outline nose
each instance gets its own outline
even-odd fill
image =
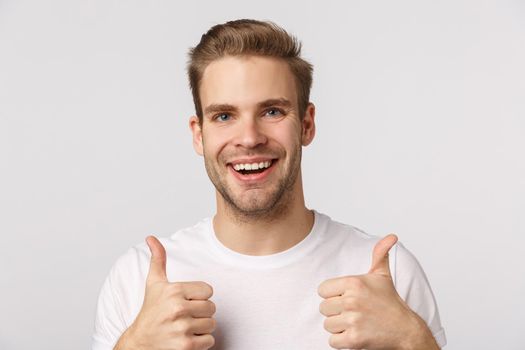
[[[236,132],[235,145],[238,146],[248,148],[254,148],[258,146],[267,142],[267,138],[261,126],[256,119],[252,118],[245,118],[240,122],[238,123]]]

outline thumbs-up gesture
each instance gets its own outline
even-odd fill
[[[146,240],[152,255],[146,285],[144,301],[141,309],[136,319],[120,339],[115,349],[146,349],[151,350],[208,349],[214,345],[214,339],[211,334],[217,325],[212,317],[215,312],[215,304],[209,300],[213,293],[212,287],[204,282],[178,282],[170,283],[167,278],[166,271],[166,250],[155,236],[149,236]]]
[[[329,341],[330,346],[337,349],[410,349],[414,348],[423,349],[439,349],[424,321],[404,302],[395,289],[389,267],[388,252],[394,246],[398,239],[396,235],[391,234],[386,236],[377,243],[373,250],[371,267],[368,273],[364,275],[335,278],[323,282],[318,289],[319,295],[325,299],[320,305],[320,311],[325,317],[324,328],[331,333]]]

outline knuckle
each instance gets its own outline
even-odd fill
[[[344,338],[347,345],[351,347],[354,347],[355,341],[355,336],[357,332],[354,330],[351,331],[353,332],[344,332]]]
[[[180,301],[174,301],[173,305],[172,306],[172,313],[175,319],[178,319],[184,317],[188,315],[188,310],[184,304]]]
[[[361,334],[359,330],[353,330],[350,332],[345,332],[345,341],[346,345],[353,349],[353,348],[358,349],[364,348],[365,347]]]
[[[352,310],[356,309],[357,304],[355,299],[350,297],[344,297],[342,300],[342,306],[344,310]]]
[[[364,286],[363,280],[359,278],[355,278],[353,279],[352,280],[352,284],[353,288],[359,290],[363,288]]]
[[[359,278],[354,278],[347,278],[345,281],[345,288],[348,290],[352,290],[358,292],[364,291],[363,290],[367,287],[366,286],[363,280]]]
[[[359,329],[360,325],[360,321],[361,317],[360,313],[353,312],[345,313],[345,317],[344,322],[347,329],[351,329],[353,335]]]
[[[181,339],[179,343],[179,346],[181,350],[194,350],[196,345],[195,342],[195,341],[188,337],[185,337]]]
[[[363,325],[365,321],[365,317],[363,313],[359,312],[354,315],[354,322],[357,326],[361,326]]]
[[[179,296],[184,294],[184,287],[183,283],[179,282],[175,282],[171,284],[170,285],[170,291],[172,295],[174,295]]]
[[[180,334],[178,335],[183,336],[189,335],[190,331],[190,327],[189,323],[185,320],[180,320],[176,322],[174,322],[173,326],[176,334]]]

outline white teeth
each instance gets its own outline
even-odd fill
[[[237,171],[244,170],[256,170],[260,169],[267,168],[271,165],[271,161],[266,161],[264,162],[256,163],[236,164],[232,167]]]

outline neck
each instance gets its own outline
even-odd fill
[[[305,238],[311,230],[314,222],[313,212],[305,207],[301,178],[299,175],[288,199],[271,215],[260,215],[256,217],[240,216],[225,202],[220,193],[216,193],[217,199],[217,213],[213,220],[213,224],[216,236],[221,243],[232,250],[245,255],[268,255],[278,253],[293,247]]]

